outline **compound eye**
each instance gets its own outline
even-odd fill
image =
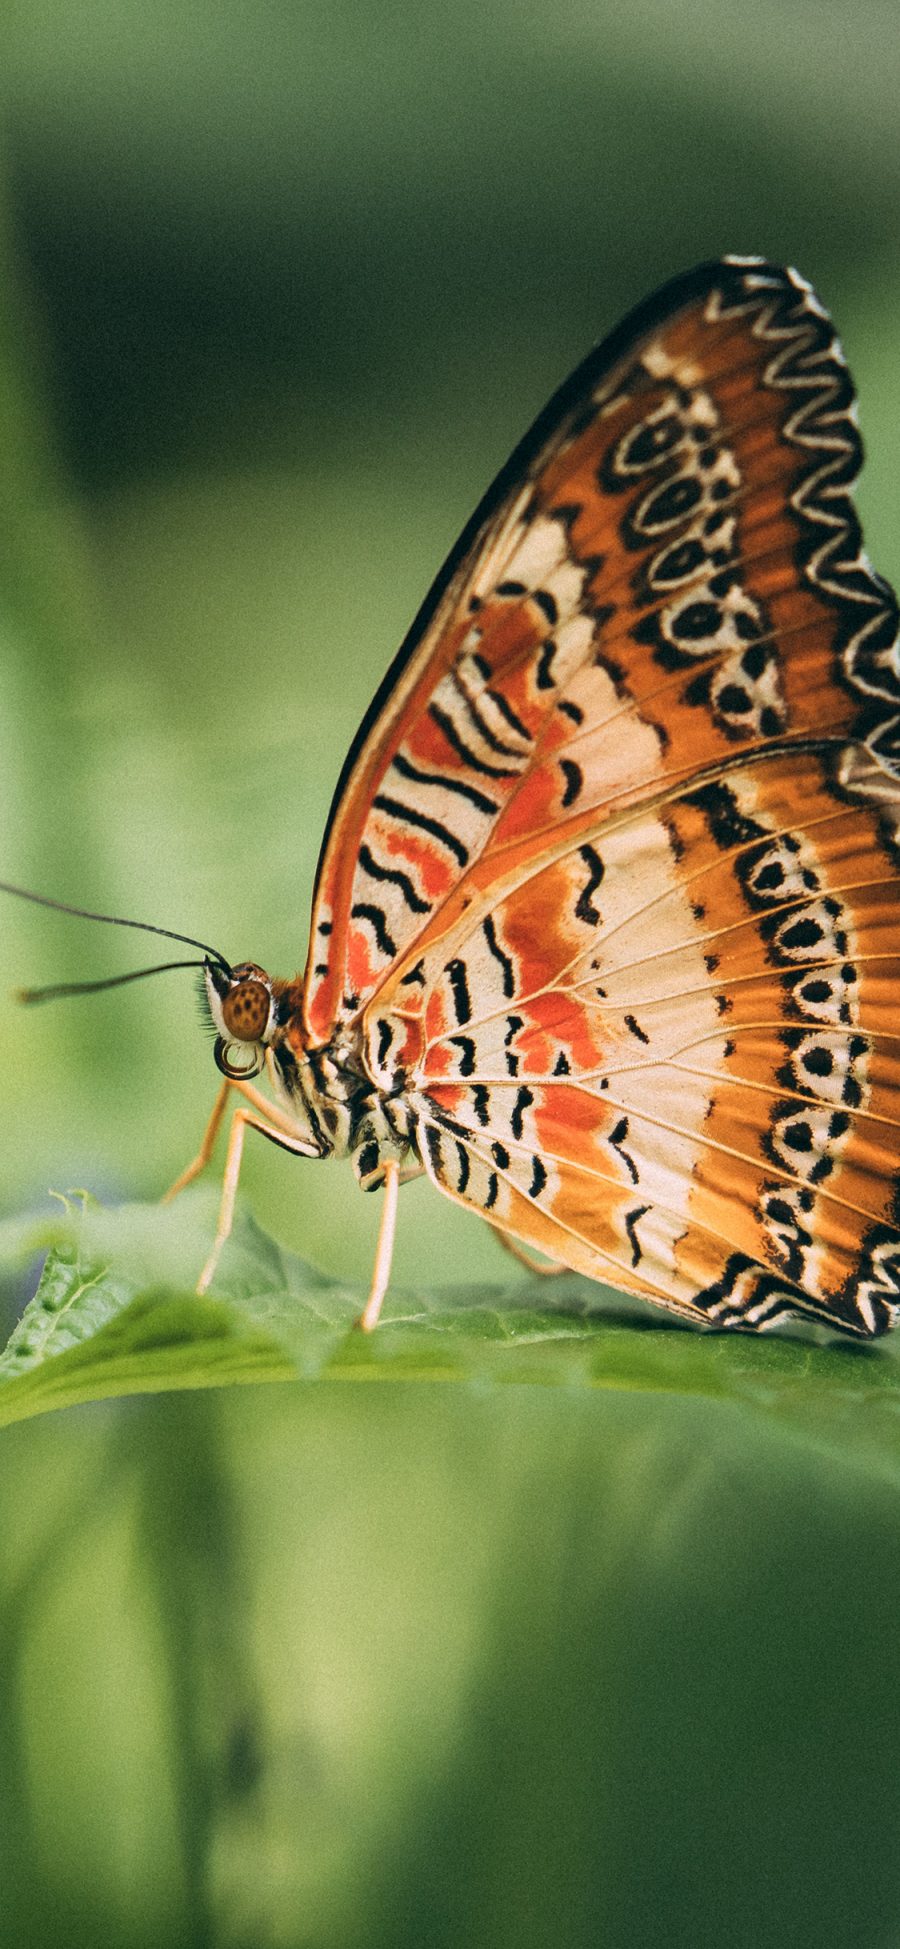
[[[251,978],[238,982],[221,1001],[222,1018],[229,1036],[238,1042],[255,1043],[261,1042],[268,1028],[271,1008],[271,994],[269,988],[260,979]]]

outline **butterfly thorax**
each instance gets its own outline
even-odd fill
[[[280,1090],[294,1114],[307,1123],[322,1156],[350,1156],[358,1179],[365,1189],[374,1189],[381,1181],[384,1164],[390,1158],[399,1160],[408,1154],[411,1143],[411,1123],[403,1074],[398,1074],[389,1093],[374,1083],[365,1066],[362,1041],[353,1026],[343,1027],[330,1043],[311,1048],[304,1043],[301,1025],[294,1019],[288,1021],[274,1039],[272,1049],[274,1073]]]

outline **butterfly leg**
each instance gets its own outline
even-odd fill
[[[266,1116],[261,1116],[239,1107],[233,1116],[228,1146],[217,1229],[212,1249],[200,1275],[196,1289],[198,1295],[206,1292],[215,1273],[221,1252],[231,1232],[245,1133],[248,1128],[256,1129],[281,1148],[302,1156],[319,1155],[306,1139],[292,1133],[289,1119],[284,1118],[282,1128],[275,1120],[280,1113],[260,1095],[258,1100],[265,1106]],[[248,1086],[237,1086],[251,1095]]]
[[[525,1247],[497,1227],[493,1227],[498,1241],[513,1257],[533,1274],[543,1276],[556,1276],[570,1269],[563,1264],[539,1259]]]
[[[185,1168],[163,1195],[161,1202],[166,1203],[172,1201],[184,1188],[198,1177],[209,1163],[218,1135],[228,1100],[231,1086],[228,1080],[224,1080],[217,1094],[213,1109],[196,1156]]]
[[[396,1227],[398,1196],[401,1179],[400,1165],[396,1159],[387,1159],[384,1166],[384,1200],[369,1295],[358,1325],[364,1332],[371,1332],[378,1322],[389,1283]]]
[[[247,1098],[265,1119],[267,1123],[290,1137],[297,1135],[296,1127],[289,1116],[249,1083],[227,1078],[222,1084],[216,1098],[213,1109],[197,1154],[163,1195],[161,1202],[169,1202],[200,1175],[210,1161],[220,1130],[231,1091],[236,1090]]]

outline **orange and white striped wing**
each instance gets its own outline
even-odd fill
[[[900,961],[897,602],[866,560],[849,491],[861,460],[851,385],[829,318],[797,274],[751,260],[727,260],[675,281],[584,362],[538,420],[470,524],[390,673],[344,769],[320,866],[303,998],[308,1044],[356,1033],[373,1083],[409,1105],[425,1165],[442,1189],[567,1264],[639,1291],[695,1319],[754,1326],[803,1308],[863,1334],[891,1324],[900,1296],[896,1046],[889,1002]]]
[[[847,491],[861,458],[849,377],[829,319],[797,274],[751,260],[704,266],[667,287],[585,360],[548,406],[487,495],[431,592],[359,734],[338,787],[319,870],[304,991],[304,1017],[310,1042],[325,1042],[340,1022],[355,1018],[422,932],[503,871],[511,849],[522,858],[622,805],[650,797],[716,760],[811,734],[865,736],[890,764],[900,692],[894,598],[861,556],[859,527]]]
[[[441,1189],[562,1262],[704,1322],[761,1326],[792,1312],[808,1312],[865,1335],[892,1325],[900,1302],[900,1075],[897,808],[890,818],[851,801],[821,751],[755,756],[651,807],[635,808],[544,863],[534,862],[419,957],[418,1011],[401,976],[383,992],[369,1022],[369,1065],[386,1088],[400,1063],[426,1169]]]

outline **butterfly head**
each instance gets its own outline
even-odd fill
[[[226,1077],[233,1080],[254,1076],[262,1069],[266,1049],[271,1042],[277,1025],[276,1000],[273,981],[258,964],[244,963],[232,967],[209,959],[204,964],[205,995],[217,1036],[214,1053],[217,1066]]]

